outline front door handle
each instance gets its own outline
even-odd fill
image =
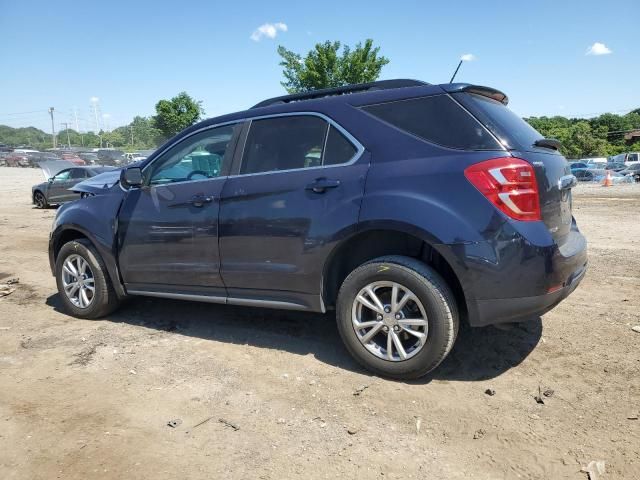
[[[311,190],[315,193],[324,193],[327,189],[334,188],[340,186],[340,180],[333,180],[329,179],[322,177],[324,178],[318,178],[304,188],[307,190]]]
[[[202,207],[206,204],[211,203],[213,200],[213,196],[196,195],[191,198],[190,203],[195,207]]]

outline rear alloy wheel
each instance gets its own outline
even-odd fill
[[[337,309],[337,319],[339,331],[348,350],[364,367],[380,375],[401,379],[417,378],[436,368],[451,350],[458,330],[458,316],[457,305],[450,289],[441,277],[427,265],[413,258],[398,256],[391,256],[375,259],[355,269],[345,280],[340,290]]]
[[[48,204],[46,198],[42,192],[37,191],[34,195],[34,202],[37,208],[43,209],[48,207]]]

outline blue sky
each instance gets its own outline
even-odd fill
[[[32,125],[49,130],[48,106],[56,108],[56,130],[61,122],[75,124],[74,107],[82,130],[95,123],[90,110],[90,97],[98,97],[102,122],[112,128],[129,122],[134,115],[152,115],[157,100],[170,97],[183,90],[202,101],[208,117],[248,108],[263,98],[284,94],[276,49],[279,44],[298,52],[307,52],[315,43],[330,39],[352,44],[370,37],[392,61],[383,70],[381,78],[417,78],[433,83],[447,82],[462,54],[472,54],[476,59],[464,64],[456,80],[496,87],[510,95],[512,108],[522,116],[541,115],[591,116],[606,111],[623,112],[640,107],[639,0],[525,1],[445,2],[419,1],[367,2],[326,0],[316,4],[300,1],[130,1],[112,0],[107,2],[0,0],[0,124],[19,126]],[[251,38],[257,28],[268,23],[276,25],[274,37]],[[585,54],[596,42],[604,45],[595,47],[595,55]]]

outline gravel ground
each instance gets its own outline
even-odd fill
[[[640,334],[631,330],[640,323],[640,185],[610,187],[580,186],[574,192],[574,215],[589,241],[590,267],[585,280],[569,299],[543,317],[505,331],[490,327],[463,330],[449,358],[433,375],[416,382],[394,382],[371,376],[352,361],[340,343],[332,316],[139,298],[131,300],[116,313],[101,321],[77,320],[62,313],[47,261],[47,237],[56,210],[35,210],[30,203],[30,186],[41,179],[37,170],[0,168],[0,286],[12,277],[20,277],[12,294],[0,298],[0,475],[1,479],[244,478],[276,479],[309,478],[586,479],[581,468],[593,460],[605,460],[605,479],[640,479]],[[541,405],[533,398],[541,391],[547,393]]]

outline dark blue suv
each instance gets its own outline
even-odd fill
[[[466,84],[431,85],[414,80],[391,80],[269,99],[248,110],[200,122],[169,141],[139,166],[124,169],[116,186],[59,208],[49,243],[50,262],[64,305],[73,316],[97,318],[112,312],[126,295],[134,295],[319,312],[335,309],[339,331],[349,351],[362,365],[379,374],[397,378],[417,378],[435,368],[452,349],[461,319],[473,326],[519,321],[548,312],[577,287],[587,267],[586,243],[571,214],[571,189],[576,183],[557,141],[543,137],[506,107],[508,98],[496,89]]]

